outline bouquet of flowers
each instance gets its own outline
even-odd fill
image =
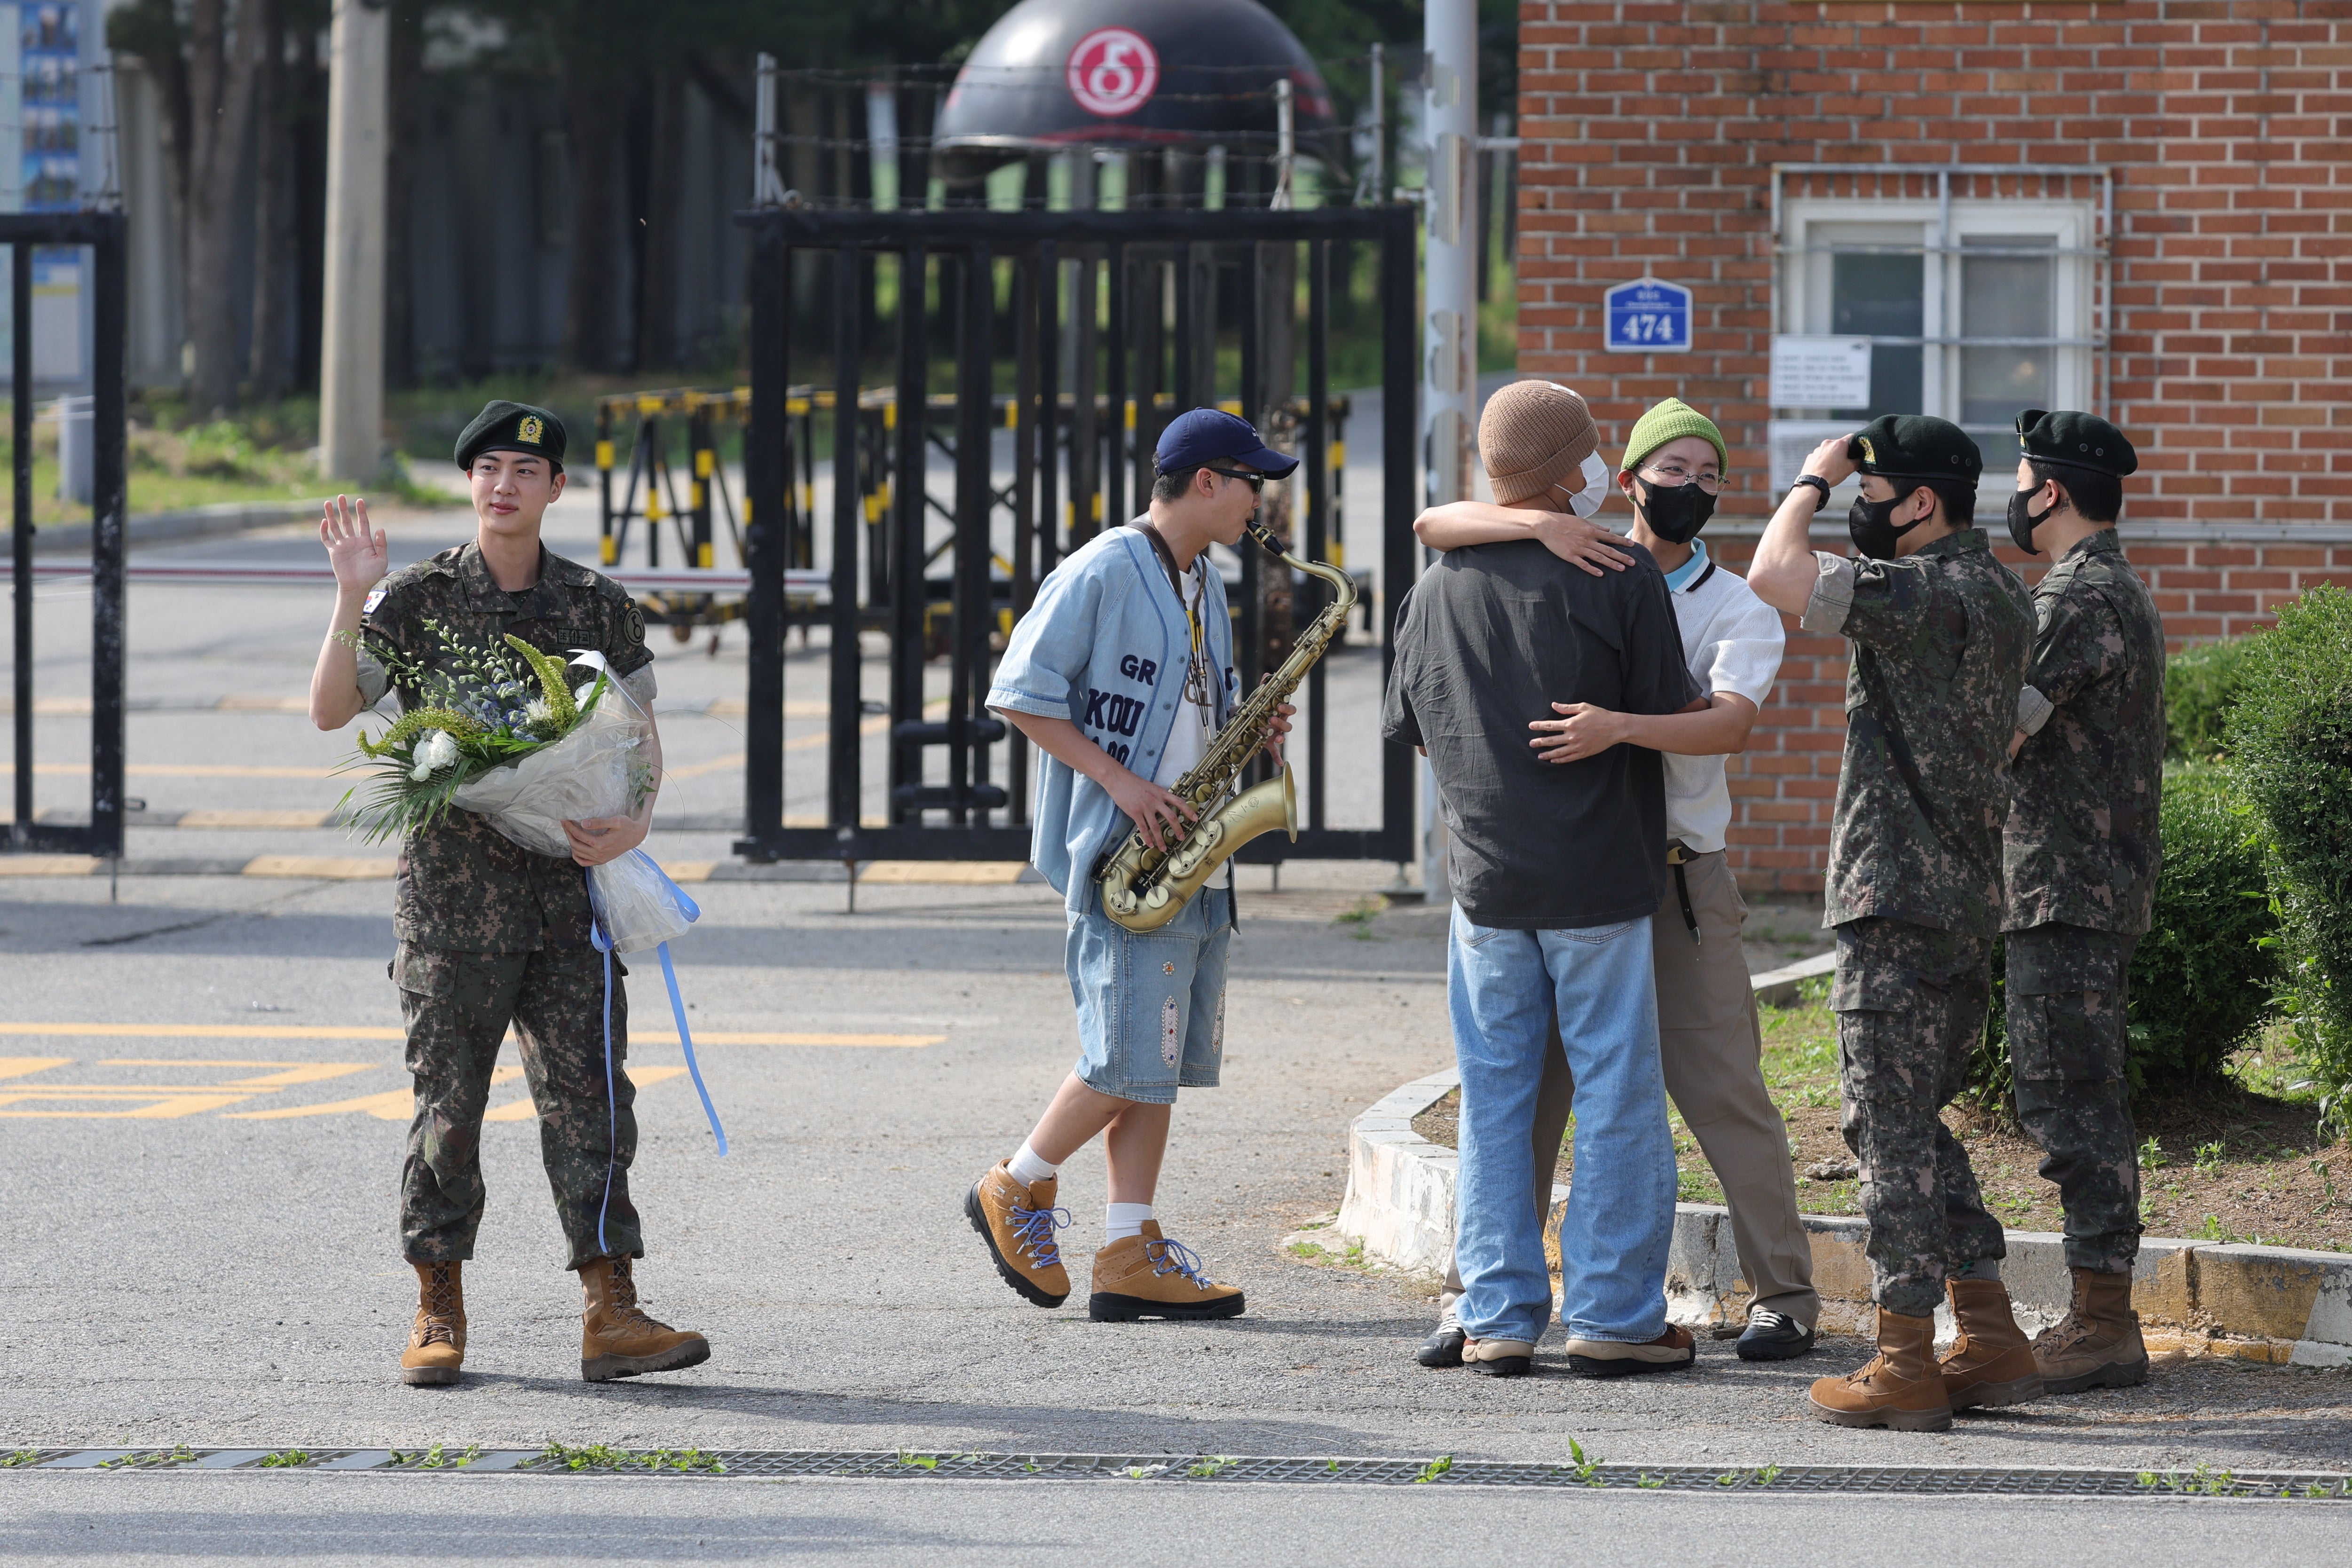
[[[418,694],[418,701],[377,741],[362,730],[350,767],[373,769],[364,797],[352,815],[354,826],[371,843],[430,826],[453,808],[481,813],[505,837],[541,855],[570,856],[563,821],[639,815],[656,790],[659,768],[651,719],[612,676],[600,653],[576,650],[571,663],[593,669],[595,678],[573,689],[565,663],[509,634],[502,649],[468,645],[439,622],[424,622],[444,656],[424,669],[377,645],[373,650]],[[588,871],[592,899],[614,948],[639,952],[683,933],[693,914],[650,858],[635,851]]]

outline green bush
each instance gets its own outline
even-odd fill
[[[2264,1020],[2272,1007],[2276,970],[2273,938],[2277,921],[2266,883],[2259,821],[2223,775],[2208,768],[2168,769],[2159,820],[2163,854],[2148,932],[2137,943],[2129,970],[2129,1076],[2135,1092],[2170,1094],[2214,1082],[2232,1051]],[[1983,1103],[2006,1101],[2011,1081],[2004,1026],[2003,954],[1995,946],[1994,997],[1985,1043],[1972,1066],[1970,1092]]]
[[[2225,737],[2238,785],[2261,816],[2273,851],[2271,866],[2281,916],[2287,999],[2298,1039],[2297,1059],[2323,1091],[2322,1114],[2340,1125],[2352,1124],[2346,1091],[2352,1086],[2352,594],[2323,585],[2281,611],[2276,630],[2252,641],[2244,654],[2236,703],[2226,722]]]
[[[2256,639],[2249,637],[2200,644],[2186,648],[2167,660],[2165,677],[2168,730],[2168,756],[2175,761],[2210,762],[2226,754],[2225,727],[2228,714],[2237,697],[2248,652]]]

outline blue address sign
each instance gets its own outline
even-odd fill
[[[1688,351],[1692,346],[1692,291],[1685,287],[1648,277],[1610,287],[1605,292],[1606,347],[1609,351],[1654,353]]]

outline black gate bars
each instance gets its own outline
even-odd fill
[[[1399,597],[1414,575],[1416,322],[1414,210],[1402,204],[1358,208],[1017,212],[770,209],[738,215],[752,235],[751,409],[745,452],[750,658],[745,836],[734,848],[750,860],[1020,860],[1028,856],[1026,744],[983,706],[991,669],[1004,635],[1063,551],[1142,507],[1158,428],[1182,407],[1221,402],[1262,420],[1268,383],[1259,305],[1263,247],[1304,246],[1306,393],[1297,430],[1306,526],[1293,553],[1330,559],[1335,498],[1329,386],[1329,255],[1335,243],[1369,242],[1378,249],[1383,471],[1378,581],[1384,654]],[[837,463],[831,496],[826,816],[823,826],[784,822],[784,572],[809,562],[814,462],[821,435]],[[1382,746],[1379,826],[1341,830],[1325,825],[1326,708],[1320,664],[1307,689],[1307,825],[1296,844],[1270,835],[1243,859],[1412,859],[1414,774],[1404,748]],[[888,632],[887,813],[863,818],[861,626]],[[829,256],[828,340],[814,347],[832,363],[830,388],[793,386],[793,258]],[[859,384],[864,332],[876,324],[860,294],[860,267],[883,255],[898,257],[894,387],[877,392]],[[1258,578],[1273,562],[1244,549],[1235,643],[1244,685],[1255,685],[1267,654]],[[1239,396],[1220,396],[1216,348],[1220,268],[1229,268],[1240,298]],[[939,597],[944,596],[949,689],[927,712],[923,673]],[[953,460],[952,500],[943,508],[923,482],[931,446]],[[990,439],[997,428],[1013,432],[1011,483],[998,486]],[[953,538],[926,557],[927,516],[948,512]],[[1010,551],[992,548],[991,521],[1010,514]],[[933,379],[934,337],[951,342],[951,366]],[[1163,278],[1173,293],[1173,342],[1161,333]],[[999,263],[1010,264],[1009,309],[999,312]],[[1076,385],[1061,387],[1066,346]],[[862,583],[858,541],[871,528]],[[1295,607],[1300,625],[1320,599]],[[1110,283],[1097,305],[1097,267]],[[945,553],[944,580],[928,570]]]
[[[120,859],[124,844],[125,654],[124,521],[126,514],[125,309],[127,291],[124,216],[118,213],[0,214],[0,244],[9,247],[11,261],[13,494],[13,810],[0,852],[89,854]],[[35,791],[33,391],[33,279],[37,248],[89,246],[93,291],[92,633],[89,804],[88,822],[37,821]]]

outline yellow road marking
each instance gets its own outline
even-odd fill
[[[155,1103],[130,1110],[100,1111],[58,1111],[0,1109],[0,1117],[24,1119],[173,1119],[219,1109],[254,1097],[257,1091],[194,1091],[148,1087],[135,1095]],[[61,1087],[37,1091],[0,1089],[0,1107],[13,1106],[23,1101],[62,1100],[104,1100],[131,1098],[132,1094]]]
[[[413,1118],[415,1106],[413,1086],[405,1086],[379,1093],[320,1104],[285,1107],[260,1112],[227,1113],[222,1119],[286,1119],[346,1113],[364,1113],[386,1121],[406,1122]],[[494,1068],[489,1082],[494,1088],[523,1076],[524,1068],[510,1063]]]
[[[745,763],[746,753],[736,750],[718,758],[679,768],[665,769],[664,779],[670,780],[693,779],[738,768]],[[781,749],[788,752],[826,747],[830,740],[829,731],[820,731],[786,740]],[[865,719],[859,726],[858,732],[861,737],[872,737],[886,733],[891,725],[887,716]]]
[[[858,866],[857,881],[880,884],[931,884],[967,885],[1008,884],[1015,882],[1026,862],[877,861]]]
[[[294,1086],[328,1080],[373,1069],[381,1064],[371,1062],[293,1063],[257,1061],[169,1059],[101,1059],[100,1066],[167,1067],[270,1068],[278,1071],[259,1076],[236,1080],[225,1087],[260,1089]]]
[[[0,876],[85,876],[93,873],[99,862],[96,856],[63,854],[0,855]]]
[[[325,827],[333,814],[329,810],[216,809],[186,810],[180,815],[176,826],[184,829],[301,829]]]
[[[253,859],[243,867],[240,874],[251,877],[336,880],[378,880],[393,878],[396,861],[383,857],[327,857],[278,854],[265,854]]]
[[[0,1022],[0,1036],[47,1036],[84,1038],[404,1040],[406,1032],[398,1027],[216,1024],[123,1024],[80,1022]],[[944,1042],[948,1036],[932,1034],[782,1031],[696,1030],[698,1045],[924,1047]],[[677,1036],[633,1033],[630,1041],[635,1047],[677,1046]],[[31,1058],[0,1058],[0,1069],[9,1061],[43,1060]]]
[[[0,1078],[16,1077],[45,1071],[56,1067],[69,1064],[73,1059],[54,1057],[0,1057]]]
[[[709,882],[717,863],[714,860],[692,862],[658,862],[664,873],[675,882],[681,883]]]

